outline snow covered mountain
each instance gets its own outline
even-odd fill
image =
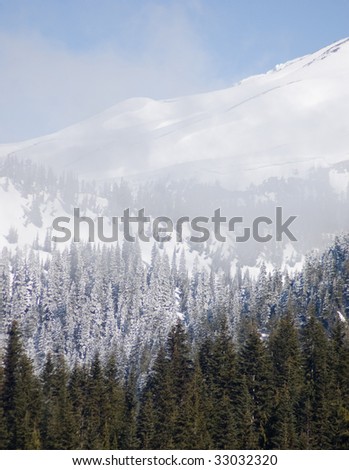
[[[71,216],[73,207],[81,207],[90,217],[117,215],[126,207],[144,208],[152,216],[211,215],[218,206],[229,216],[243,216],[249,220],[261,215],[271,216],[277,206],[282,206],[286,215],[297,215],[297,244],[246,244],[242,246],[211,244],[202,247],[186,245],[188,253],[206,260],[209,264],[215,259],[217,264],[225,263],[228,268],[238,261],[249,266],[259,265],[263,261],[284,265],[296,266],[308,250],[326,245],[334,234],[349,230],[349,219],[347,215],[349,172],[349,126],[347,118],[349,107],[349,39],[345,39],[314,53],[278,66],[265,74],[248,78],[227,89],[203,94],[159,101],[146,98],[136,98],[125,101],[92,118],[49,135],[18,143],[0,144],[0,202],[2,244],[31,244],[37,236],[36,246],[44,247],[46,234],[56,216]],[[35,165],[19,169],[20,165],[8,163],[13,156],[17,162],[30,161]],[[120,176],[129,181],[130,187],[121,189]],[[78,176],[80,180],[68,177],[70,173]],[[98,186],[90,185],[92,180],[98,180]],[[143,250],[151,254],[146,244]],[[55,171],[43,170],[42,165]]]
[[[349,302],[346,287],[342,298],[336,291],[348,284],[347,263],[349,244],[347,236],[333,243],[322,261],[313,254],[306,256],[313,248],[321,249],[342,232],[349,232],[349,126],[347,118],[349,107],[349,38],[316,53],[281,65],[266,74],[249,78],[228,89],[174,100],[157,101],[141,98],[125,101],[95,117],[45,137],[0,146],[0,258],[3,320],[0,326],[0,350],[4,340],[6,329],[14,318],[20,322],[26,347],[38,368],[42,367],[47,353],[64,354],[70,363],[91,361],[97,349],[105,359],[110,351],[116,351],[126,372],[132,363],[145,377],[161,343],[178,317],[184,320],[194,342],[216,328],[220,315],[227,316],[232,335],[236,335],[241,316],[256,312],[261,333],[268,334],[269,320],[295,304],[302,324],[310,302],[327,323],[341,311],[347,320]],[[152,219],[161,215],[177,220],[181,217],[212,216],[218,207],[226,218],[242,216],[250,228],[254,219],[261,216],[273,218],[277,207],[282,207],[285,221],[289,216],[298,216],[291,230],[299,241],[237,242],[231,235],[226,243],[211,239],[204,243],[191,243],[186,227],[183,242],[158,243],[146,242],[103,246],[69,243],[55,248],[51,241],[53,218],[72,217],[74,208],[93,219],[103,215],[110,230],[112,216],[121,216],[127,207],[133,212],[143,208]],[[299,272],[283,274],[285,268]],[[334,274],[339,271],[340,285]]]
[[[349,138],[347,114],[349,107],[349,39],[345,39],[315,53],[277,66],[266,74],[251,77],[227,89],[175,99],[157,101],[147,98],[136,98],[124,101],[96,116],[55,133],[20,143],[0,145],[0,156],[12,154],[46,164],[60,171],[72,171],[86,178],[127,177],[131,175],[158,172],[179,176],[197,176],[204,180],[212,181],[218,180],[229,189],[244,189],[251,183],[258,183],[267,177],[292,175],[295,171],[302,172],[317,166],[327,166],[349,158]]]

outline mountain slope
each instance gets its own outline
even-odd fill
[[[349,104],[349,39],[345,39],[315,53],[286,63],[265,74],[251,77],[225,90],[168,100],[157,101],[146,98],[134,98],[121,103],[94,117],[50,135],[15,144],[0,145],[0,156],[13,154],[47,164],[58,170],[70,170],[86,178],[127,177],[137,174],[158,175],[173,172],[210,181],[220,180],[225,186],[243,189],[251,183],[259,183],[267,176],[291,176],[297,168],[302,173],[310,168],[337,163],[348,158],[349,138],[347,115]]]

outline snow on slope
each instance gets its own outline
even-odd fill
[[[43,203],[41,204],[42,226],[38,227],[28,221],[28,215],[32,201],[33,195],[25,197],[15,188],[11,181],[7,181],[8,178],[0,177],[0,245],[2,249],[5,246],[10,248],[12,244],[7,241],[7,236],[12,228],[17,232],[18,240],[20,246],[31,245],[37,236],[42,246],[46,236],[46,230],[52,226],[52,220],[57,214],[65,216],[68,216],[61,203],[58,199],[54,200],[50,199],[47,195],[43,195],[44,199]]]
[[[226,186],[243,189],[251,183],[259,183],[267,176],[287,176],[297,172],[301,174],[314,167],[330,165],[349,158],[349,125],[347,117],[349,106],[349,39],[345,39],[315,53],[286,63],[265,74],[251,77],[227,89],[198,95],[159,101],[146,98],[137,98],[124,101],[94,117],[50,135],[15,144],[0,144],[0,157],[11,153],[51,166],[56,169],[72,171],[86,178],[99,178],[138,175],[161,175],[169,173],[179,176],[195,176],[202,180],[219,180]]]
[[[24,197],[8,178],[0,177],[0,262],[1,260],[1,251],[5,247],[13,253],[18,248],[31,247],[34,241],[38,242],[41,259],[45,260],[48,255],[43,250],[48,230],[52,229],[53,219],[58,216],[70,217],[71,221],[67,226],[73,233],[73,223],[72,219],[73,207],[69,211],[58,197],[53,200],[48,193],[41,192],[42,201],[39,207],[42,219],[41,225],[37,226],[29,220],[28,215],[33,198],[33,193]],[[186,251],[187,268],[191,271],[195,265],[202,268],[210,266],[212,259],[208,256],[198,256],[198,252],[190,250],[186,242],[183,244],[173,239],[162,247],[171,259],[175,249],[179,255],[183,247]],[[145,263],[150,263],[154,241],[149,243],[140,241],[142,256]],[[110,218],[105,217],[103,232],[108,238],[112,232]],[[81,240],[87,243],[89,236],[87,226],[83,224],[80,229]],[[90,210],[85,210],[84,215],[90,217],[96,222],[98,215]],[[10,230],[15,230],[17,237],[17,241],[9,241],[8,236]],[[187,226],[183,226],[183,237],[186,241],[190,236],[190,232]],[[63,250],[69,246],[71,242],[54,245],[58,249]],[[118,239],[121,245],[124,239],[122,230],[119,225]],[[98,197],[99,207],[107,204],[106,200]],[[217,241],[210,249],[217,249],[218,245]],[[84,196],[80,193],[79,198],[81,203]],[[102,246],[103,242],[96,242]]]

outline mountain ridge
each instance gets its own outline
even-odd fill
[[[137,174],[148,174],[163,170],[170,165],[199,163],[210,160],[214,162],[229,159],[237,165],[236,171],[291,161],[298,162],[316,160],[319,165],[333,164],[346,159],[348,155],[349,138],[345,121],[345,113],[349,106],[349,93],[346,86],[349,76],[349,45],[348,37],[316,52],[277,66],[266,73],[249,77],[226,89],[166,100],[154,100],[150,98],[132,98],[119,103],[88,119],[48,135],[18,143],[0,145],[0,156],[14,155],[48,165],[59,171],[72,171],[85,178],[131,177]],[[238,177],[240,188],[250,185],[251,179]],[[232,171],[223,167],[222,172],[226,174]]]

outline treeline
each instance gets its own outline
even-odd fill
[[[224,320],[215,334],[205,339],[194,352],[190,345],[185,328],[180,321],[172,328],[165,345],[161,347],[144,387],[139,391],[135,374],[131,369],[125,379],[117,364],[117,358],[111,357],[103,365],[97,355],[89,366],[78,366],[69,370],[62,356],[48,357],[44,368],[39,375],[34,373],[33,367],[23,348],[17,323],[12,324],[0,374],[0,449],[347,449],[349,445],[349,351],[348,330],[345,322],[338,321],[329,334],[311,312],[303,329],[295,328],[293,313],[289,312],[275,323],[267,340],[263,340],[253,322],[247,320],[242,326],[239,347],[232,341]]]

